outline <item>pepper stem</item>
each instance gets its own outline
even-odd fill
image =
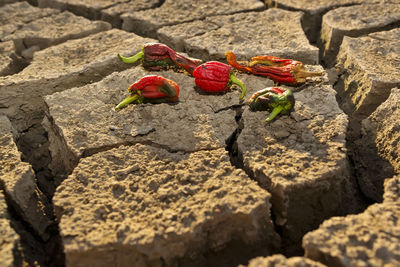
[[[142,59],[144,57],[144,53],[145,52],[141,51],[139,52],[133,56],[131,57],[125,57],[119,54],[118,55],[121,60],[126,63],[133,63],[140,59]]]
[[[280,113],[281,113],[284,108],[283,106],[278,106],[276,107],[275,107],[265,121],[266,123],[267,121],[267,123],[271,121]]]
[[[241,87],[242,91],[241,95],[240,96],[240,100],[243,100],[245,96],[247,90],[243,82],[237,78],[236,77],[232,71],[229,78],[232,83],[236,84]]]
[[[135,95],[132,95],[128,97],[118,104],[115,108],[115,110],[119,110],[120,109],[126,105],[131,103],[141,98],[141,96],[137,94],[133,94]]]

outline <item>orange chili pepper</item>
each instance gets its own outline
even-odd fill
[[[320,76],[324,74],[324,72],[310,72],[305,69],[303,63],[299,61],[287,59],[282,59],[278,57],[270,56],[266,55],[262,56],[253,57],[248,64],[244,65],[238,63],[235,54],[231,51],[227,51],[225,55],[229,64],[238,70],[244,72],[267,77],[278,83],[283,83],[291,85],[298,85],[305,82],[307,77]]]

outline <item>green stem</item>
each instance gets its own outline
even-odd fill
[[[128,97],[118,104],[115,108],[116,110],[120,109],[126,105],[135,101],[136,101],[136,100],[141,98],[141,96],[137,94],[133,94],[135,95],[132,95]]]
[[[283,106],[278,106],[276,107],[275,107],[265,121],[266,123],[267,121],[267,123],[271,121],[284,109]]]
[[[121,60],[126,63],[133,63],[140,59],[142,59],[144,57],[144,53],[145,52],[141,51],[139,52],[133,56],[131,57],[125,57],[119,54],[118,55]]]
[[[235,84],[236,84],[241,87],[242,91],[241,95],[240,96],[240,100],[243,100],[246,93],[246,89],[247,90],[243,82],[237,78],[235,76],[232,71],[230,74],[230,81]]]

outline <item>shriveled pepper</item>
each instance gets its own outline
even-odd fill
[[[303,63],[299,61],[287,59],[282,59],[278,57],[270,56],[259,56],[251,58],[250,62],[244,65],[237,62],[235,54],[231,51],[227,51],[225,55],[229,64],[240,71],[268,77],[274,81],[278,83],[282,83],[292,85],[298,85],[306,82],[306,78],[309,77],[320,76],[324,74],[324,72],[310,72],[306,70]]]
[[[159,43],[148,43],[143,46],[141,51],[135,55],[131,57],[125,57],[119,54],[118,55],[123,62],[128,63],[133,63],[140,60],[144,68],[151,70],[158,70],[172,68],[180,68],[185,69],[188,73],[192,74],[194,70],[198,65],[202,64],[202,60],[186,57],[178,53],[166,45]]]
[[[244,97],[246,92],[246,88],[242,81],[235,77],[232,67],[228,65],[221,62],[214,61],[210,61],[203,64],[199,66],[194,70],[193,75],[195,78],[195,83],[198,88],[203,91],[208,92],[223,92],[229,90],[232,84],[236,84],[241,87],[242,91],[240,97],[241,101]]]
[[[279,87],[270,87],[258,91],[252,95],[248,101],[249,106],[251,111],[259,111],[270,110],[271,112],[265,121],[268,122],[272,121],[278,114],[288,114],[294,108],[295,100],[292,91],[288,89],[284,89]]]
[[[118,104],[115,108],[116,110],[120,109],[126,105],[133,102],[139,103],[159,103],[174,102],[178,100],[179,92],[179,87],[176,82],[165,78],[161,76],[154,75],[150,75],[142,78],[138,81],[131,85],[128,90],[131,94],[131,95]]]

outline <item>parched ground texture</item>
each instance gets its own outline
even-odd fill
[[[398,0],[333,1],[278,0],[274,1],[245,0],[160,0],[144,1],[122,0],[34,0],[24,1],[0,0],[0,256],[2,266],[344,266],[395,266],[400,264],[399,200],[400,148],[399,144],[400,88],[400,12]],[[117,55],[132,56],[146,43],[161,42],[180,52],[203,61],[218,60],[226,63],[225,51],[233,51],[240,61],[249,61],[253,56],[270,55],[302,61],[308,71],[322,72],[321,76],[309,78],[299,86],[278,85],[294,92],[295,104],[290,114],[281,115],[268,124],[264,122],[270,111],[251,112],[246,102],[255,91],[275,85],[271,79],[235,71],[235,75],[247,86],[245,101],[239,101],[240,91],[238,85],[220,94],[207,94],[196,89],[194,79],[188,72],[174,70],[148,71],[140,63],[128,64],[121,62]],[[177,82],[181,91],[177,103],[150,104],[132,104],[115,111],[115,106],[128,95],[128,86],[147,75],[159,75]]]

